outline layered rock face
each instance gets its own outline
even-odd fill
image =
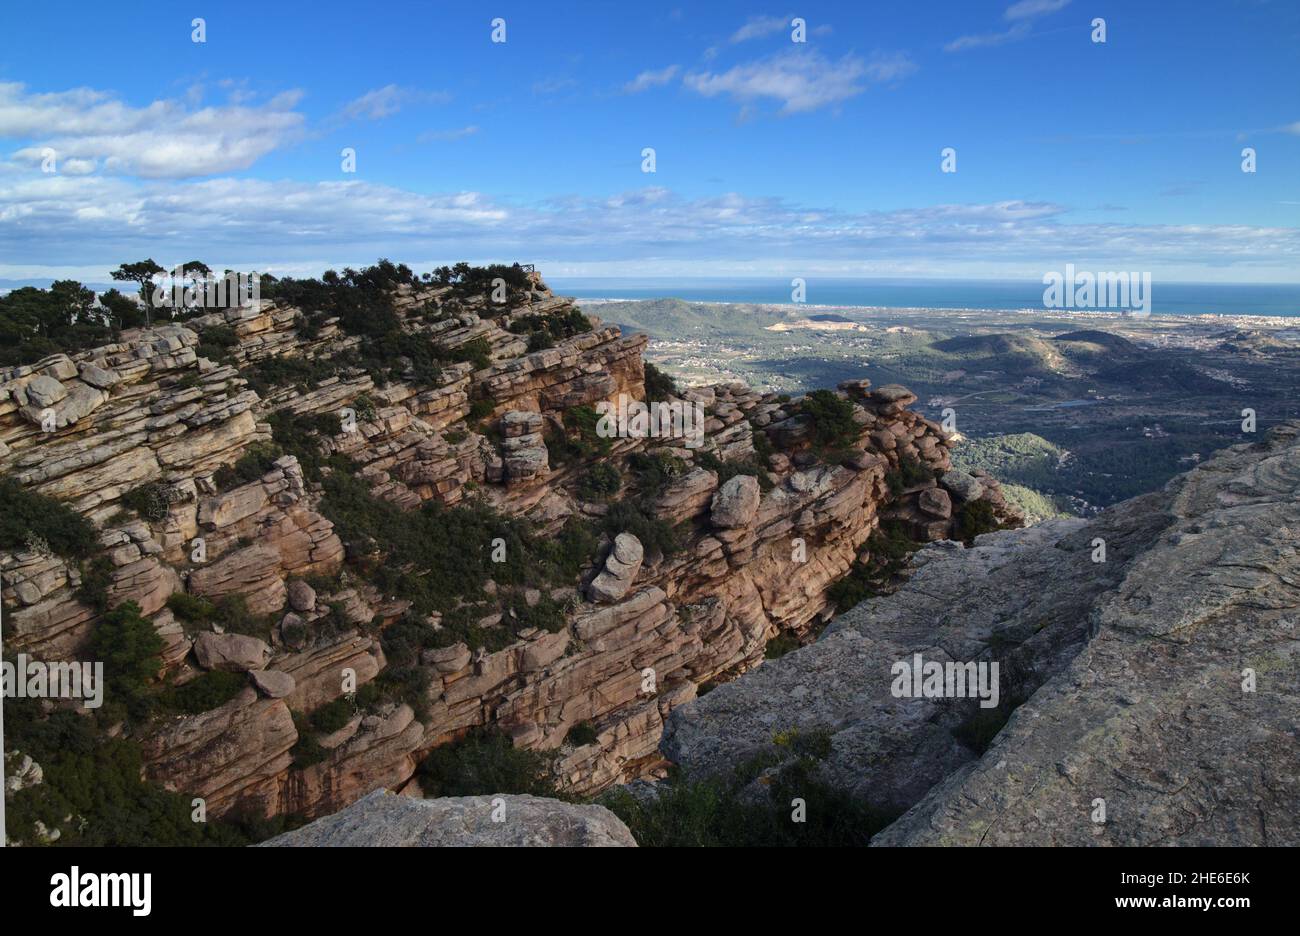
[[[530,317],[571,315],[574,307],[535,276],[502,307],[443,288],[401,287],[393,303],[409,336],[445,349],[475,348],[477,359],[443,367],[431,384],[412,375],[378,386],[364,370],[343,368],[325,378],[255,393],[244,374],[267,360],[324,360],[358,344],[330,319],[304,336],[295,308],[235,309],[124,336],[119,344],[0,373],[0,468],[29,489],[64,500],[95,522],[109,569],[108,606],[134,601],[165,639],[166,678],[179,684],[211,669],[248,675],[249,688],[212,711],[175,718],[142,738],[147,775],[168,788],[204,795],[213,816],[235,811],[324,815],[379,787],[402,788],[425,753],[479,725],[499,724],[523,747],[558,749],[562,783],[582,793],[632,779],[663,762],[658,747],[665,718],[706,682],[725,681],[759,664],[768,641],[783,632],[806,638],[832,616],[826,589],[850,569],[885,512],[927,539],[953,535],[962,504],[982,502],[1001,520],[1015,522],[993,481],[949,473],[948,442],[938,426],[909,411],[907,390],[855,382],[841,388],[856,427],[829,462],[814,449],[815,426],[796,404],[737,384],[686,390],[678,402],[705,407],[704,437],[697,448],[678,438],[615,438],[607,454],[555,466],[546,442],[571,408],[644,396],[643,337],[600,323],[533,353],[511,326]],[[580,580],[548,597],[565,607],[562,629],[523,628],[509,645],[493,652],[461,642],[422,652],[420,664],[430,687],[421,713],[402,703],[355,710],[344,726],[315,738],[323,755],[309,766],[293,764],[305,717],[374,680],[386,668],[382,631],[403,617],[411,602],[379,592],[346,563],[347,551],[297,457],[284,454],[253,480],[219,483],[217,473],[269,440],[275,415],[340,417],[340,431],[314,439],[322,456],[344,456],[372,494],[407,510],[435,500],[452,506],[472,497],[551,536],[571,517],[600,517],[609,506],[583,499],[579,486],[598,458],[625,471],[634,453],[659,453],[682,467],[654,496],[653,515],[677,527],[686,545],[670,557],[645,547],[631,531],[605,537]],[[1,556],[8,645],[52,660],[81,654],[98,615],[76,597],[83,571],[34,544],[30,550]],[[181,622],[166,605],[178,591],[216,603],[236,596],[250,615],[275,617],[269,638]],[[199,334],[217,326],[234,334],[228,365],[198,355]],[[574,726],[590,722],[596,740],[578,745],[565,741]],[[744,466],[720,485],[719,470]]]
[[[594,805],[577,805],[525,795],[461,797],[420,800],[377,790],[337,813],[262,843],[262,847],[636,847],[636,843],[626,826],[606,808]]]
[[[1090,521],[1063,521],[977,537],[972,548],[940,541],[916,554],[917,572],[898,593],[869,600],[833,622],[820,639],[672,713],[664,737],[664,753],[696,775],[722,774],[755,753],[781,754],[773,735],[791,730],[828,733],[832,752],[819,766],[819,777],[887,813],[903,815],[872,840],[875,845],[1300,845],[1300,749],[1295,726],[1300,704],[1300,552],[1300,424],[1288,424],[1258,443],[1226,449],[1158,492],[1118,505]],[[910,668],[918,653],[926,662],[1000,662],[1000,709],[1010,718],[983,751],[999,722],[974,699],[904,695],[895,666]]]

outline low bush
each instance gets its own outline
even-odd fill
[[[554,755],[536,751],[516,748],[509,737],[497,728],[474,729],[460,740],[435,748],[417,768],[417,777],[427,797],[464,796],[494,794],[526,794],[538,796],[555,797],[557,792],[551,770]]]
[[[162,691],[158,700],[160,708],[174,713],[192,715],[210,711],[228,702],[250,684],[245,674],[220,671],[209,671],[179,686],[170,687]]]
[[[619,492],[622,484],[621,476],[615,467],[607,463],[599,463],[592,466],[580,476],[577,486],[577,492],[584,500],[593,501],[599,501],[604,500]]]
[[[46,548],[54,554],[68,558],[86,558],[94,552],[98,545],[97,531],[91,523],[70,507],[58,500],[30,491],[8,476],[0,475],[0,550],[21,551],[30,547]]]

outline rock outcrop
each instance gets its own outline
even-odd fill
[[[872,840],[875,845],[1300,845],[1300,747],[1295,728],[1300,702],[1300,550],[1300,423],[1278,426],[1263,442],[1226,449],[1160,491],[1116,506],[1089,521],[1073,520],[980,536],[969,549],[955,542],[936,542],[915,555],[916,573],[896,594],[871,599],[835,620],[817,641],[672,712],[662,745],[667,756],[695,776],[720,775],[754,755],[788,758],[776,735],[821,733],[831,741],[816,776],[897,819]],[[927,662],[1000,664],[999,705],[990,708],[948,689],[916,698],[897,680],[918,656]],[[957,495],[974,493],[969,475],[944,486]]]
[[[210,813],[324,815],[378,787],[401,788],[427,753],[479,726],[498,725],[521,747],[556,750],[559,781],[573,792],[591,792],[647,774],[665,763],[658,749],[664,721],[703,685],[727,681],[757,666],[774,637],[809,640],[834,614],[826,589],[869,556],[868,542],[884,518],[930,540],[958,534],[965,506],[979,502],[999,522],[1016,523],[992,478],[947,485],[950,441],[938,426],[907,409],[911,393],[854,380],[837,393],[853,422],[830,454],[816,445],[815,420],[795,402],[739,384],[681,390],[678,402],[707,408],[701,445],[674,438],[616,437],[563,461],[573,409],[645,397],[643,353],[647,338],[584,317],[534,275],[503,307],[444,286],[402,285],[390,299],[406,337],[459,358],[423,372],[395,358],[394,377],[381,385],[350,356],[361,341],[330,318],[300,330],[304,310],[280,304],[233,309],[123,334],[116,344],[0,372],[0,469],[24,487],[74,506],[99,529],[95,569],[33,548],[0,555],[7,645],[53,660],[82,655],[102,610],[134,602],[164,640],[165,679],[181,684],[207,669],[251,673],[247,689],[212,711],[174,717],[139,732],[147,776],[170,789],[205,795]],[[589,500],[582,481],[598,466],[637,486],[632,456],[653,456],[664,469],[662,489],[619,493],[644,497],[646,513],[671,527],[680,549],[653,548],[628,527],[601,536],[577,579],[559,588],[521,590],[525,604],[502,605],[475,623],[476,633],[497,636],[514,616],[531,608],[548,626],[520,627],[503,640],[428,645],[404,678],[423,694],[398,703],[368,689],[389,667],[382,647],[391,626],[442,629],[438,614],[411,621],[411,599],[383,592],[367,579],[368,569],[407,561],[355,536],[345,544],[318,479],[338,470],[402,511],[471,501],[503,517],[527,519],[538,538],[554,537],[572,519],[600,518],[611,507]],[[251,388],[250,374],[274,362],[333,362],[329,377]],[[585,327],[534,352],[516,326],[547,317],[572,323],[576,314]],[[199,354],[211,329],[235,336],[219,363]],[[296,419],[292,453],[272,447],[274,432]],[[237,630],[193,610],[197,606],[240,618]],[[311,715],[331,705],[330,730],[312,728]],[[570,741],[571,728],[588,722],[596,740]],[[86,601],[90,571],[100,585],[102,604]]]
[[[637,847],[626,826],[603,806],[577,805],[526,795],[481,796],[431,799],[416,799],[376,790],[341,811],[264,842],[261,847]]]

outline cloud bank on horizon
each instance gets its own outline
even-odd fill
[[[1300,282],[1300,68],[1292,51],[1300,30],[1300,11],[1288,4],[1185,4],[1175,16],[1164,4],[1019,0],[1013,3],[931,3],[896,12],[827,2],[789,11],[723,3],[707,11],[582,8],[572,16],[507,5],[498,43],[490,17],[465,10],[434,16],[416,7],[356,24],[344,8],[284,13],[236,3],[204,20],[203,42],[193,41],[194,24],[165,6],[74,10],[68,31],[55,28],[56,11],[6,12],[7,60],[0,68],[0,281],[63,277],[102,282],[117,263],[152,256],[164,263],[199,257],[219,265],[301,275],[391,257],[417,267],[461,260],[537,262],[548,275],[673,276],[852,275],[1036,278],[1068,261],[1097,269],[1148,270],[1171,280]],[[126,49],[147,26],[149,54],[105,70],[103,48]],[[58,63],[42,50],[41,33],[61,35]],[[1105,42],[1095,42],[1097,17],[1105,20]]]

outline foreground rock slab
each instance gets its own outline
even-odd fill
[[[482,796],[429,799],[418,799],[376,790],[340,812],[264,842],[261,847],[483,847],[637,847],[628,829],[613,813],[601,806],[568,804],[556,800],[524,795]]]
[[[1300,549],[1300,422],[1277,426],[1262,442],[1228,448],[1159,491],[1118,505],[1089,521],[1067,521],[980,536],[972,549],[941,541],[917,554],[918,571],[898,593],[871,599],[834,621],[821,639],[671,712],[662,750],[692,775],[719,775],[754,755],[780,756],[777,735],[818,732],[829,736],[832,751],[818,765],[819,779],[885,811],[903,815],[873,839],[872,845],[1300,845]],[[917,697],[894,692],[894,667],[917,655],[942,663],[1000,663],[1000,709],[983,709],[971,698]]]

